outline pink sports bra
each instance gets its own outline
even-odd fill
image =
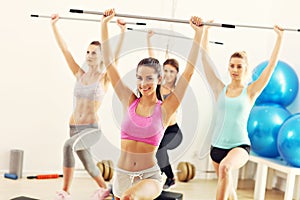
[[[124,116],[121,126],[121,139],[125,139],[137,141],[142,142],[156,146],[158,146],[159,145],[164,133],[164,127],[162,121],[162,116],[161,107],[162,101],[158,101],[155,107],[152,115],[148,117],[144,117],[139,115],[135,112],[138,104],[140,100],[140,98],[138,98],[130,105],[127,111]]]

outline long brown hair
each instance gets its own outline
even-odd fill
[[[99,46],[101,49],[101,43],[98,41],[93,41],[89,44],[92,45]]]
[[[161,66],[158,60],[154,58],[148,57],[150,58],[145,58],[140,61],[137,66],[136,71],[137,73],[138,68],[141,66],[146,66],[154,69],[156,74],[158,75],[158,78],[162,77],[162,71]],[[158,84],[156,90],[156,95],[159,100],[163,100],[162,99],[160,91],[161,86],[162,85]],[[138,90],[138,96],[141,97],[142,95]]]
[[[167,65],[168,64],[174,67],[177,71],[178,73],[179,71],[179,64],[177,60],[172,58],[171,59],[167,59],[163,64],[163,66]]]

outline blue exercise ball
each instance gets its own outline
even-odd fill
[[[297,96],[299,84],[299,81],[296,73],[290,65],[282,61],[278,61],[278,62],[269,82],[261,94],[257,99],[255,104],[270,103],[275,103],[280,104],[283,106],[287,106],[291,104]],[[262,72],[268,64],[268,61],[264,61],[257,66],[253,71],[252,77],[253,81],[257,80]]]
[[[282,125],[279,130],[278,137],[278,150],[282,158],[288,163],[296,167],[300,167],[300,112],[289,117]]]
[[[289,111],[280,105],[271,103],[267,103],[265,104],[257,105],[252,108],[248,121],[247,126],[248,135],[251,142],[251,150],[257,154],[264,157],[274,158],[280,156],[277,147],[277,138],[279,129],[283,122],[291,115]]]

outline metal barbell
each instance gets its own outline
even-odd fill
[[[163,21],[167,22],[184,23],[189,23],[189,20],[175,19],[159,17],[147,16],[140,15],[124,14],[120,13],[116,13],[115,16],[128,18],[132,18],[150,20]],[[215,23],[203,22],[203,25],[213,26],[225,28],[235,28],[239,27],[244,28],[248,28],[267,29],[273,29],[273,27],[263,26],[251,25],[233,24]],[[105,12],[93,11],[89,11],[77,9],[70,9],[70,12],[73,13],[86,14],[103,15],[104,13]],[[283,30],[288,31],[293,31],[300,32],[300,29],[292,28],[283,28]]]
[[[59,16],[59,19],[70,20],[86,21],[95,22],[100,22],[100,19],[91,19],[81,18],[67,17]],[[31,17],[40,18],[51,18],[51,16],[47,15],[43,15],[31,14]],[[137,25],[146,25],[146,23],[142,22],[126,22],[126,24]],[[116,21],[111,21],[111,23],[116,23]]]
[[[193,39],[188,37],[177,35],[173,35],[161,32],[155,32],[155,34],[169,37],[181,38],[182,39],[192,40]],[[131,28],[127,28],[127,30],[129,30],[134,31],[147,33],[147,30],[135,29]],[[209,41],[210,43],[222,45],[224,44],[222,42],[212,41]]]

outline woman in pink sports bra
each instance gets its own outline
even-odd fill
[[[91,42],[86,51],[86,63],[88,67],[85,72],[75,61],[65,42],[62,38],[59,32],[56,24],[59,19],[58,13],[51,16],[52,29],[57,43],[64,56],[66,61],[76,80],[76,84],[74,90],[75,105],[74,110],[69,120],[70,130],[70,138],[65,142],[63,150],[63,186],[61,191],[57,192],[56,197],[57,200],[66,200],[71,198],[70,189],[73,177],[75,162],[73,152],[76,152],[86,170],[96,182],[99,187],[99,189],[93,194],[92,199],[97,200],[101,200],[108,196],[110,192],[99,170],[94,162],[89,148],[96,143],[100,139],[101,131],[98,125],[99,123],[97,114],[103,98],[107,90],[109,83],[108,76],[103,66],[101,44],[97,41]],[[124,37],[124,33],[126,29],[125,24],[122,20],[117,20],[118,24],[121,29],[121,33],[119,43],[115,53],[115,59],[117,59],[119,54],[121,45]]]
[[[195,31],[195,35],[186,66],[184,71],[179,79],[178,83],[173,92],[167,99],[161,102],[160,93],[160,85],[162,80],[161,67],[158,60],[153,58],[146,58],[141,60],[137,66],[136,73],[138,93],[137,95],[123,83],[115,64],[111,59],[110,50],[108,29],[107,24],[115,15],[114,9],[105,10],[101,23],[101,33],[103,52],[103,60],[113,87],[124,108],[124,117],[121,126],[121,151],[117,166],[113,184],[113,193],[116,199],[128,200],[147,199],[152,200],[159,196],[162,190],[162,176],[156,158],[156,153],[166,127],[168,127],[172,116],[176,111],[184,95],[194,71],[194,66],[197,60],[202,34],[202,20],[197,17],[191,17],[190,24]]]

